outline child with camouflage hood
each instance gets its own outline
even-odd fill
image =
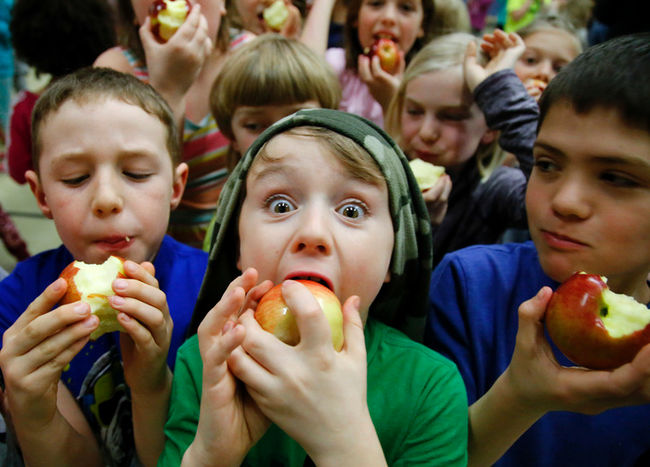
[[[432,246],[426,208],[404,155],[383,131],[363,118],[334,110],[312,109],[299,111],[268,128],[249,149],[228,180],[218,205],[209,264],[193,319],[198,331],[179,350],[166,429],[166,442],[161,465],[248,465],[466,465],[467,410],[465,389],[454,364],[397,331],[394,326],[414,332],[425,308],[431,266]],[[282,293],[295,315],[302,338],[298,346],[288,346],[260,328],[252,313],[260,297],[275,283],[283,283]],[[332,347],[329,326],[314,298],[296,279],[307,276],[320,278],[343,302],[345,344],[338,354]]]

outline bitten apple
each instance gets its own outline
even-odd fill
[[[392,40],[387,38],[380,38],[375,41],[366,55],[371,58],[378,55],[381,68],[388,73],[392,74],[396,73],[399,62],[399,50],[396,43]]]
[[[424,191],[432,187],[445,172],[445,168],[442,166],[438,166],[418,158],[416,158],[409,161],[409,165],[415,177],[421,191]]]
[[[125,276],[123,265],[125,259],[115,256],[110,256],[103,264],[88,264],[81,261],[74,261],[65,268],[60,275],[68,284],[66,293],[60,303],[65,304],[81,300],[90,305],[91,313],[97,315],[100,321],[98,328],[90,336],[90,340],[95,340],[104,333],[124,330],[117,320],[118,311],[111,307],[108,298],[115,294],[112,288],[112,284],[115,279]]]
[[[282,296],[281,289],[282,285],[278,284],[265,294],[260,301],[254,315],[261,327],[289,345],[295,345],[299,343],[300,339],[299,331],[294,317]],[[316,282],[308,280],[297,280],[306,286],[318,302],[330,325],[332,336],[332,343],[336,351],[340,351],[343,345],[343,319],[340,302],[334,293],[326,287]]]
[[[637,302],[632,297],[612,292],[608,287],[604,278],[597,275],[582,273],[576,273],[558,287],[547,306],[545,321],[549,335],[558,348],[574,363],[591,369],[613,369],[631,361],[642,347],[650,342],[650,311],[647,306]]]
[[[150,7],[150,12],[152,32],[160,42],[165,42],[170,39],[175,32],[184,22],[191,9],[190,3],[185,0],[155,0]]]
[[[289,11],[283,0],[277,0],[271,4],[271,5],[264,9],[262,13],[264,21],[272,30],[276,31],[280,31],[285,23],[289,16]]]

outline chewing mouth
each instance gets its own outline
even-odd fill
[[[317,276],[305,275],[297,275],[299,276],[295,276],[287,277],[287,279],[294,280],[307,280],[318,283],[328,288],[328,289],[333,291],[333,289],[332,285],[327,282],[326,280],[321,277]]]
[[[392,42],[397,42],[397,41],[396,37],[391,34],[385,33],[379,33],[377,34],[376,34],[372,37],[376,40],[383,39],[388,39],[394,41]]]

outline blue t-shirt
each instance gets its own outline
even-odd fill
[[[559,285],[543,272],[533,242],[468,247],[447,255],[433,273],[430,290],[430,307],[424,342],[456,363],[465,382],[470,405],[484,394],[508,366],[513,353],[518,325],[518,307],[522,302],[531,298],[545,285],[554,289]],[[650,404],[640,406],[612,409],[598,415],[591,416],[562,411],[548,413],[539,420],[513,445],[496,465],[501,466],[632,466],[645,453],[650,453]],[[572,365],[550,342],[560,365]]]
[[[133,441],[131,423],[130,396],[124,380],[119,344],[119,332],[102,335],[98,340],[87,343],[71,362],[62,374],[61,379],[79,402],[86,417],[102,441],[102,446],[108,450],[106,456],[119,465],[133,457]],[[177,351],[184,339],[207,265],[207,253],[180,243],[166,235],[153,262],[160,288],[165,294],[174,326],[167,361],[172,369]],[[56,280],[62,271],[73,259],[68,250],[62,246],[56,249],[46,251],[17,264],[11,274],[0,283],[0,332],[4,333],[46,287]]]

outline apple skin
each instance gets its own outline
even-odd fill
[[[396,73],[399,62],[399,50],[395,42],[387,38],[380,38],[375,41],[371,47],[367,55],[371,58],[378,55],[381,68],[388,73],[392,74]]]
[[[254,315],[261,327],[274,335],[288,345],[297,345],[300,340],[299,331],[294,317],[282,296],[282,284],[278,284],[266,293],[259,302]],[[308,280],[296,280],[305,285],[316,299],[327,318],[332,332],[332,344],[336,351],[340,351],[343,345],[343,320],[340,301],[330,289],[316,282]]]
[[[78,301],[82,301],[91,305],[91,312],[99,317],[100,323],[90,336],[90,340],[95,340],[105,333],[116,331],[126,331],[117,320],[118,311],[110,307],[109,297],[115,295],[112,291],[112,283],[114,279],[126,277],[123,267],[125,259],[117,256],[112,256],[100,265],[89,265],[105,268],[113,268],[115,273],[108,277],[99,273],[97,282],[90,285],[88,290],[79,290],[75,277],[87,264],[80,261],[73,261],[61,272],[60,277],[67,281],[67,291],[59,303],[62,305]],[[109,266],[112,261],[114,266]],[[119,267],[115,262],[119,262]]]
[[[186,18],[191,9],[191,4],[186,0],[155,0],[150,7],[149,12],[152,31],[157,40],[162,43],[167,42]],[[184,5],[184,16],[175,18],[174,14],[167,15],[168,3],[172,3],[176,4],[182,2]]]
[[[650,325],[635,332],[619,337],[611,337],[601,319],[601,310],[605,313],[609,313],[608,307],[602,297],[608,287],[601,277],[593,274],[575,273],[558,287],[551,297],[546,310],[545,322],[550,337],[563,354],[577,365],[592,369],[606,370],[616,368],[633,360],[640,349],[650,342]]]

